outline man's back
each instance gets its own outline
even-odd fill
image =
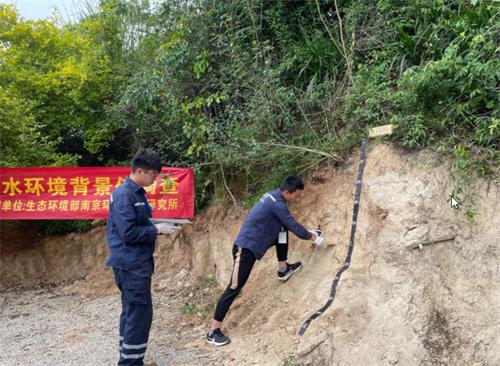
[[[264,255],[268,248],[276,242],[279,232],[283,228],[289,230],[302,239],[309,239],[311,235],[305,228],[296,221],[290,213],[286,202],[282,195],[280,190],[276,189],[265,194],[262,197],[254,206],[245,220],[235,241],[235,244],[241,247],[250,249],[255,255],[258,260]]]

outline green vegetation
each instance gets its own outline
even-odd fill
[[[22,21],[11,6],[0,5],[0,88],[0,108],[2,141],[0,148],[0,165],[5,166],[25,166],[48,165],[56,166],[75,165],[80,155],[96,153],[105,146],[109,137],[104,127],[105,117],[102,100],[109,97],[112,87],[110,72],[110,59],[80,25],[61,29],[51,22],[45,21]]]
[[[208,275],[202,279],[202,283],[201,285],[202,289],[206,290],[210,289],[214,286],[216,282],[215,278],[211,275]]]
[[[182,314],[189,314],[208,320],[212,316],[215,309],[215,302],[218,295],[215,291],[217,290],[215,278],[211,275],[202,278],[198,281],[186,288],[186,295],[190,297],[190,302],[183,305],[179,308]]]
[[[195,168],[197,207],[231,195],[250,203],[257,194],[271,187],[286,173],[301,174],[323,163],[341,162],[372,126],[392,123],[397,126],[393,142],[407,149],[429,148],[454,157],[457,175],[466,177],[476,173],[485,176],[498,174],[500,129],[499,99],[500,53],[498,32],[499,0],[428,0],[358,0],[264,1],[166,0],[153,7],[145,0],[104,0],[97,11],[88,10],[78,23],[55,26],[52,21],[31,22],[20,18],[14,8],[0,4],[0,100],[1,166],[96,164],[114,165],[128,160],[138,147],[147,146],[158,151],[168,166],[191,166]]]
[[[46,235],[51,235],[64,234],[72,232],[85,232],[89,231],[92,227],[92,220],[41,220],[35,222],[41,232]]]
[[[194,304],[186,303],[185,304],[181,306],[180,311],[184,314],[193,314],[196,309],[195,305]]]

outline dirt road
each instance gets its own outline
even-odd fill
[[[79,365],[116,365],[118,353],[118,321],[120,308],[119,297],[115,294],[94,299],[75,294],[67,293],[60,287],[21,291],[11,291],[0,293],[0,342],[2,350],[0,354],[0,365],[5,366]],[[154,360],[159,366],[168,365],[208,365],[216,364],[208,349],[198,349],[192,346],[184,346],[196,339],[201,340],[205,331],[202,325],[179,332],[179,309],[182,304],[180,297],[165,293],[157,293],[154,298],[155,312],[146,361]]]

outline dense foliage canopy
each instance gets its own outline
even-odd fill
[[[499,1],[431,0],[302,0],[227,0],[159,0],[153,6],[146,0],[104,0],[96,11],[86,7],[84,16],[73,25],[54,20],[36,21],[23,20],[12,6],[0,5],[0,160],[1,166],[126,164],[137,147],[150,147],[158,151],[167,165],[193,166],[196,170],[198,206],[229,193],[245,200],[272,186],[287,172],[301,174],[321,163],[341,162],[365,134],[368,127],[391,123],[397,126],[394,142],[408,149],[426,147],[455,156],[457,169],[473,168],[482,175],[497,174],[500,130],[499,99]]]

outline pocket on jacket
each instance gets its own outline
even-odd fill
[[[149,224],[150,210],[145,206],[136,206],[135,209],[136,218],[138,225],[143,226],[147,225]]]

